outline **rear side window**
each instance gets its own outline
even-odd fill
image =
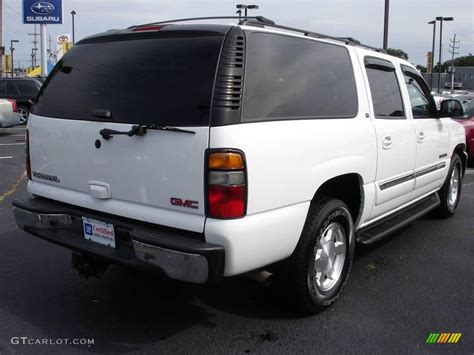
[[[244,104],[243,109],[243,121],[277,120],[282,119],[331,118],[342,118],[355,117],[358,110],[357,93],[352,65],[348,52],[345,47],[281,35],[262,33],[253,33],[248,36],[246,60]]]
[[[182,126],[203,126],[209,124],[209,112],[214,79],[223,36],[207,36],[201,37],[164,38],[125,40],[75,45],[56,66],[51,75],[44,84],[33,109],[33,114],[50,117],[86,120],[99,120],[91,114],[98,110],[110,110],[113,122],[152,124]]]
[[[16,84],[17,87],[21,94],[34,94],[38,93],[39,89],[39,85],[31,81],[23,80],[25,81],[17,81]]]
[[[385,65],[383,60],[376,59],[374,63],[368,63],[366,58],[366,70],[369,82],[372,98],[375,116],[377,118],[405,118],[405,116],[400,89],[396,75],[394,66],[389,62]]]
[[[1,81],[0,82],[0,94],[4,95],[13,94],[18,94],[18,91],[14,84],[9,80],[3,80]]]

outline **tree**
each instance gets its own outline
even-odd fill
[[[470,53],[469,55],[460,57],[454,59],[454,67],[474,66],[474,56]],[[452,60],[447,60],[442,64],[441,68],[441,72],[446,72],[451,66]],[[434,72],[438,72],[439,71],[439,67],[437,63],[434,68]]]
[[[425,73],[427,72],[427,67],[421,65],[417,65],[416,67],[420,72]]]
[[[409,59],[408,58],[408,54],[402,50],[401,49],[389,48],[387,51],[388,54],[393,56],[401,58],[405,60]]]

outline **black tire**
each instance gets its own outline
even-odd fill
[[[29,116],[30,110],[25,106],[18,106],[17,109],[17,111],[20,115],[21,124],[26,124]]]
[[[436,209],[436,215],[441,218],[445,218],[450,217],[455,214],[458,206],[462,190],[463,166],[462,162],[459,156],[455,152],[452,157],[449,171],[446,179],[442,187],[439,191],[439,195],[441,202],[440,206]],[[453,174],[458,176],[458,184],[457,182],[458,187],[456,196],[455,201],[453,201],[451,192],[453,182],[452,178]]]
[[[353,260],[355,245],[353,222],[347,205],[339,199],[328,199],[311,205],[306,222],[296,249],[288,261],[286,280],[289,285],[290,296],[298,311],[307,315],[315,314],[336,302],[348,277]],[[331,235],[337,235],[345,240],[345,256],[341,266],[341,260],[331,262],[334,271],[336,264],[340,270],[336,281],[323,275],[317,277],[317,253],[321,258],[321,250],[325,250],[321,243],[330,244],[327,240],[330,236],[326,233],[326,239],[322,237],[325,232],[331,230]],[[329,289],[323,290],[323,285],[327,281],[336,283]],[[337,225],[337,232],[333,232],[333,227]],[[343,230],[343,237],[340,236],[339,230]],[[341,254],[336,254],[334,261]]]

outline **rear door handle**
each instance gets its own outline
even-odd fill
[[[423,131],[419,131],[417,137],[418,143],[423,143],[425,139],[425,135]]]
[[[384,136],[382,142],[382,146],[384,150],[386,150],[391,149],[392,145],[392,138],[389,136]]]

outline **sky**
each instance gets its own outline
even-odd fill
[[[232,16],[236,11],[235,4],[242,1],[218,0],[176,0],[172,1],[148,0],[63,0],[64,14],[64,23],[60,25],[48,25],[48,32],[52,37],[54,44],[58,35],[71,32],[71,10],[76,10],[76,41],[89,35],[110,29],[128,27],[132,25],[179,18],[206,16]],[[249,15],[261,15],[271,19],[280,24],[306,29],[335,36],[353,37],[366,44],[382,48],[383,36],[384,0],[273,0],[256,0],[247,4],[258,4],[260,9],[249,11]],[[454,17],[454,22],[445,22],[443,26],[443,42],[442,51],[443,61],[450,58],[449,41],[456,33],[459,47],[456,57],[474,53],[474,0],[390,0],[389,34],[388,43],[390,48],[399,48],[407,52],[412,63],[426,65],[426,53],[431,50],[433,26],[426,24],[437,16]],[[24,67],[31,63],[32,36],[27,33],[33,33],[34,26],[22,24],[22,0],[3,0],[3,43],[9,49],[11,39],[18,39],[20,43],[15,44],[15,61]],[[439,48],[439,23],[438,21],[435,52],[437,61]]]

